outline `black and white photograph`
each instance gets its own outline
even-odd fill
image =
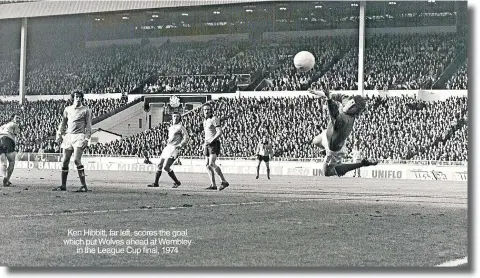
[[[115,268],[192,269],[275,270],[287,268],[352,271],[405,269],[438,272],[440,268],[466,273],[472,270],[469,197],[468,148],[469,116],[468,74],[469,60],[469,3],[465,1],[302,1],[186,0],[116,1],[0,0],[0,265],[9,269],[40,268]]]

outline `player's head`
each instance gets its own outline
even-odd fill
[[[71,94],[71,98],[74,104],[77,105],[82,103],[84,98],[84,93],[82,91],[78,90],[74,90]]]
[[[365,109],[366,103],[365,99],[359,95],[355,95],[348,98],[346,102],[343,107],[343,112],[348,115],[352,116],[356,116],[360,114]]]
[[[212,116],[213,114],[213,110],[211,105],[209,104],[205,104],[202,109],[203,109],[203,112],[204,116],[208,118]]]
[[[268,142],[267,137],[265,136],[262,137],[262,142],[263,144],[267,144]]]
[[[12,114],[9,120],[10,122],[17,123],[17,125],[20,121],[20,115],[15,113],[13,114]]]
[[[180,113],[176,112],[172,114],[172,120],[173,124],[177,124],[181,122],[181,117]]]

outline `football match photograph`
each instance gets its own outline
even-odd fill
[[[137,1],[0,0],[0,238],[0,265],[9,273],[40,270],[97,270],[206,271],[270,271],[287,270],[363,272],[410,272],[468,274],[473,270],[472,251],[472,175],[469,171],[469,110],[474,110],[468,90],[469,53],[473,52],[470,2],[429,0],[409,1],[333,1],[165,0]]]

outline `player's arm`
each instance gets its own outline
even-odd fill
[[[92,113],[90,109],[87,109],[86,117],[85,122],[86,120],[85,131],[85,139],[83,147],[87,147],[89,141],[92,133]]]
[[[314,95],[327,98],[327,106],[329,113],[330,116],[332,120],[336,120],[337,116],[339,115],[338,106],[335,101],[331,98],[330,88],[328,83],[324,83],[323,90],[321,91],[310,89],[309,92],[310,93]]]
[[[255,156],[259,155],[260,151],[260,149],[261,143],[258,143],[256,148],[254,156],[255,154]]]
[[[181,128],[182,136],[182,140],[178,146],[177,146],[178,148],[182,148],[187,144],[190,139],[187,131],[185,127],[182,126]]]
[[[56,138],[57,143],[61,143],[63,136],[65,133],[68,120],[66,109],[65,109],[62,116],[62,119],[57,129]]]
[[[323,91],[327,99],[327,108],[332,121],[335,121],[337,118],[339,114],[338,106],[335,100],[332,99],[330,94],[330,90],[328,86],[328,85],[324,87]]]
[[[14,136],[18,136],[20,133],[20,129],[18,124],[15,124],[13,131],[14,135]]]
[[[314,95],[321,97],[326,97],[325,93],[322,91],[321,91],[310,89],[308,92]]]

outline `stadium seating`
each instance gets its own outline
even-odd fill
[[[221,43],[217,41],[205,42],[172,43],[168,42],[160,46],[146,45],[118,46],[106,46],[90,48],[74,49],[48,59],[33,56],[28,62],[27,83],[27,95],[65,94],[76,88],[82,88],[88,93],[128,93],[137,88],[147,93],[178,92],[188,91],[199,92],[223,92],[235,89],[236,81],[234,74],[249,74],[261,71],[269,83],[261,90],[303,90],[314,81],[329,81],[335,90],[356,90],[358,77],[357,68],[358,44],[354,35],[343,37],[309,37],[252,43],[229,42]],[[366,40],[365,59],[365,89],[384,90],[423,89],[431,87],[443,71],[455,58],[456,50],[461,44],[461,37],[450,34],[376,35]],[[18,94],[18,77],[14,75],[18,70],[18,55],[1,61],[0,80],[0,95]],[[316,65],[314,71],[298,73],[293,66],[293,56],[300,50],[310,50],[316,57]],[[466,64],[447,84],[446,88],[466,88]]]

